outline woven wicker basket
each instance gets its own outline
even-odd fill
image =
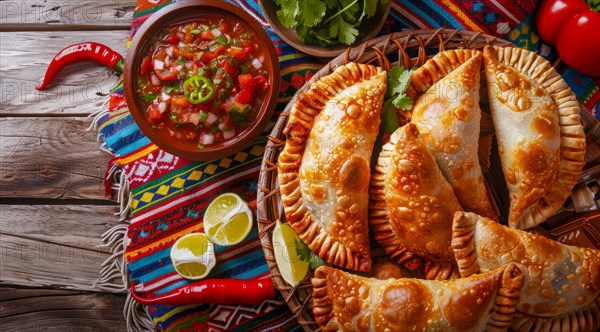
[[[509,46],[513,44],[505,40],[481,33],[455,30],[441,29],[437,30],[422,30],[398,32],[373,39],[360,46],[350,49],[327,64],[297,92],[296,96],[305,91],[313,82],[331,73],[339,66],[349,62],[370,63],[388,69],[397,63],[408,68],[422,65],[426,59],[438,52],[447,49],[467,48],[482,50],[485,45]],[[318,326],[314,320],[311,311],[311,301],[312,287],[309,275],[299,286],[292,288],[282,279],[274,257],[271,233],[277,219],[285,220],[277,179],[277,158],[285,143],[285,137],[282,132],[287,123],[291,107],[295,100],[294,97],[280,116],[269,138],[259,178],[258,207],[258,224],[262,246],[276,286],[306,332],[318,330]],[[582,119],[588,138],[587,143],[586,166],[578,184],[573,190],[573,194],[559,213],[541,226],[536,227],[533,231],[566,243],[600,248],[600,174],[600,125],[588,111],[582,111]],[[497,160],[492,157],[489,168],[483,167],[486,182],[494,189],[491,193],[497,207],[502,211],[506,211],[508,202],[499,197],[505,197],[504,179]]]

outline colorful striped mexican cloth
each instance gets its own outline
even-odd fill
[[[250,147],[232,156],[210,162],[191,162],[161,151],[142,134],[129,113],[123,95],[122,85],[120,81],[111,92],[109,102],[109,113],[99,120],[99,135],[114,155],[108,169],[120,168],[125,172],[130,188],[130,223],[127,234],[125,256],[129,280],[143,283],[145,292],[158,295],[178,288],[189,283],[175,272],[169,257],[170,246],[182,235],[203,230],[203,212],[211,200],[222,192],[235,192],[248,201],[252,208],[256,209],[256,184],[267,134],[270,128]],[[521,1],[483,0],[477,1],[455,0],[428,0],[424,1],[394,1],[391,12],[381,34],[407,29],[423,29],[443,27],[479,31],[503,37],[522,47],[536,51],[555,63],[557,59],[555,50],[541,42],[534,31],[533,19],[536,2],[531,0]],[[225,330],[252,331],[275,330],[280,331],[301,330],[281,297],[257,306],[206,305],[184,306],[153,306],[146,309],[158,330]],[[255,0],[233,0],[232,2],[250,12],[265,28],[276,47],[282,69],[280,95],[274,120],[294,94],[324,63],[298,52],[286,44],[271,30]],[[218,265],[208,277],[253,279],[270,278],[270,273],[263,255],[256,228],[246,240],[235,247],[216,247]],[[596,108],[600,93],[596,82],[567,68],[558,68],[582,102],[589,108]],[[156,10],[171,3],[163,0],[139,0],[133,18],[131,34]]]

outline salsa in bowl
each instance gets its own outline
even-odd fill
[[[254,19],[237,7],[220,1],[205,1],[197,3],[175,3],[164,8],[147,20],[137,33],[128,52],[125,68],[125,95],[132,115],[144,134],[165,151],[191,160],[209,160],[216,159],[235,153],[251,143],[262,131],[268,122],[276,103],[279,83],[279,66],[274,48],[266,33]]]

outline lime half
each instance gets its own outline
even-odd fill
[[[197,280],[206,277],[216,264],[216,260],[213,243],[211,243],[206,235],[201,233],[192,233],[184,236],[177,240],[171,249],[170,256],[175,270],[182,276],[188,279]]]
[[[297,241],[301,241],[300,239],[290,226],[286,223],[281,223],[278,219],[272,235],[273,248],[277,265],[283,278],[290,286],[295,287],[305,278],[308,271],[309,263],[303,260],[297,255],[296,246]]]
[[[247,237],[250,232],[252,227],[253,215],[247,203],[240,197],[232,192],[220,195],[211,202],[205,212],[204,219],[204,225],[205,233],[212,242],[219,245],[228,246],[240,243]]]

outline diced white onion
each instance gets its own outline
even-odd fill
[[[185,38],[185,34],[184,33],[180,31],[181,32],[177,32],[177,34],[176,34],[179,39],[182,40]]]
[[[212,29],[211,32],[214,36],[215,38],[220,36],[222,33],[221,31],[215,28],[216,29]]]
[[[161,98],[163,101],[167,101],[172,97],[163,90],[161,94]]]
[[[214,135],[212,134],[207,133],[203,133],[200,138],[200,144],[205,145],[210,145],[214,143]]]
[[[236,50],[242,51],[243,49],[243,48],[235,46],[230,46],[231,49]]]
[[[252,66],[257,69],[260,69],[262,67],[262,63],[257,59],[256,58],[252,60]]]
[[[225,36],[228,41],[232,39],[231,38],[228,34],[225,34]]]
[[[183,65],[180,65],[174,68],[179,72],[181,72],[183,68]]]
[[[159,60],[154,60],[153,66],[154,64],[154,69],[159,70],[165,69],[164,68],[164,62]]]
[[[166,67],[170,66],[171,62],[171,57],[169,56],[168,55],[165,59],[165,66],[168,66]]]
[[[223,138],[225,139],[229,139],[234,137],[235,135],[235,131],[233,128],[232,130],[224,131],[223,134]]]
[[[215,123],[218,119],[218,117],[213,113],[208,113],[208,115],[206,121],[205,121],[207,125],[211,125]]]
[[[161,113],[163,113],[167,111],[167,106],[168,106],[166,102],[162,101],[164,102],[159,103],[158,108]]]
[[[201,117],[199,113],[194,113],[190,114],[190,120],[194,125],[198,125],[201,119]]]
[[[225,130],[226,126],[224,123],[220,123],[218,126],[219,129],[223,131]]]
[[[173,46],[170,46],[166,48],[166,52],[171,58],[173,55]]]
[[[189,70],[192,70],[194,65],[194,63],[189,61],[185,63],[185,67]]]
[[[161,83],[159,79],[153,74],[151,76],[151,81],[152,85],[157,86],[161,85]]]
[[[265,59],[264,55],[260,55],[258,58],[258,60],[262,63],[264,63],[264,59]]]

